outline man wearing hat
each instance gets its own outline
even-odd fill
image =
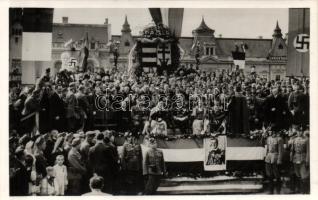
[[[35,127],[36,129],[38,125],[36,122],[36,113],[38,112],[39,106],[39,102],[40,90],[34,90],[27,98],[24,103],[24,107],[22,111],[22,118],[21,120],[24,132],[30,133],[30,132],[34,131]]]
[[[65,119],[65,113],[66,115],[65,107],[65,103],[63,100],[64,98],[63,93],[63,89],[62,85],[58,85],[55,90],[53,90],[51,96],[50,94],[49,100],[50,114],[49,113],[51,124],[51,128],[60,131],[66,131],[65,126],[66,126]]]
[[[82,160],[84,161],[87,166],[88,163],[88,156],[89,150],[93,145],[94,147],[94,142],[95,132],[93,131],[87,131],[85,135],[85,140],[81,143],[80,152],[82,156]]]
[[[283,148],[283,140],[277,132],[275,132],[269,131],[269,135],[266,141],[267,149],[265,159],[265,169],[267,177],[269,178],[271,183],[274,181],[275,182],[280,182],[280,177],[279,168],[278,166],[282,164]]]
[[[307,114],[308,116],[308,113],[306,113],[306,109],[308,102],[305,95],[303,91],[303,87],[298,83],[297,83],[293,85],[293,91],[290,95],[288,99],[288,106],[292,115],[293,123],[303,125],[306,118],[308,118],[309,117],[305,116]]]
[[[50,68],[46,68],[45,72],[37,81],[36,85],[36,89],[42,89],[42,88],[46,83],[50,83],[51,79],[51,70]]]
[[[87,119],[87,115],[89,110],[90,105],[89,104],[87,96],[85,94],[85,86],[81,85],[80,85],[78,89],[78,91],[75,95],[78,103],[78,110],[80,117],[80,130],[84,130],[85,123]]]
[[[297,180],[297,184],[296,184],[301,193],[308,193],[309,187],[309,140],[305,135],[304,137],[303,131],[299,130],[296,129],[297,134],[293,140],[291,141],[290,158],[293,163],[294,167],[294,172],[296,176]]]
[[[68,131],[72,132],[76,132],[77,130],[76,122],[80,117],[79,113],[77,112],[78,108],[78,103],[77,99],[75,95],[76,91],[76,84],[77,83],[73,82],[69,84],[69,92],[66,97],[66,115],[68,127]]]
[[[149,141],[149,145],[150,149],[147,152],[145,158],[145,163],[147,174],[147,179],[145,187],[145,195],[151,195],[155,194],[158,187],[159,187],[161,178],[165,175],[165,170],[166,172],[164,160],[163,153],[161,150],[157,149],[157,144],[154,138],[150,138]]]
[[[142,191],[143,187],[142,166],[142,153],[141,146],[136,142],[137,138],[132,135],[131,133],[127,133],[125,136],[126,141],[125,142],[123,146],[122,163],[122,168],[124,172],[125,178],[125,186],[128,195],[136,195],[137,193]]]
[[[79,151],[81,146],[81,139],[79,138],[74,138],[71,144],[72,147],[68,154],[68,159],[69,167],[68,171],[69,185],[69,194],[72,195],[80,195],[81,193],[81,185],[83,176],[86,172],[87,171],[82,161],[82,159],[81,155]]]
[[[289,113],[287,105],[287,104],[284,99],[281,95],[280,92],[280,88],[277,86],[273,86],[271,90],[271,95],[269,95],[266,99],[264,103],[264,108],[265,122],[268,124],[274,124],[276,125],[276,129],[279,130],[284,129],[289,127],[289,119],[288,121]]]
[[[108,193],[112,193],[114,180],[115,173],[117,164],[113,152],[111,148],[105,145],[104,140],[104,134],[102,133],[98,133],[96,139],[96,144],[92,147],[90,148],[88,156],[88,160],[90,172],[92,174],[96,173],[98,175],[103,177],[105,182],[105,183],[104,187],[102,191]]]
[[[15,152],[15,156],[16,160],[14,168],[13,175],[10,179],[10,195],[13,196],[27,196],[28,194],[29,186],[29,182],[28,184],[29,178],[30,178],[25,165],[25,155],[24,150],[22,147],[18,147]]]

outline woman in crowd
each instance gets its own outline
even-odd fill
[[[199,101],[195,107],[194,108],[192,114],[192,116],[194,119],[192,126],[192,131],[194,135],[204,134],[204,122],[206,118],[207,112],[205,108],[204,108],[202,103],[200,99]]]

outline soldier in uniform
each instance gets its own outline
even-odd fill
[[[309,139],[305,136],[304,136],[303,132],[298,129],[296,137],[291,141],[290,158],[293,164],[294,168],[294,172],[296,176],[297,179],[296,184],[296,188],[298,188],[299,189],[301,193],[308,193],[309,185],[308,187],[309,179]]]
[[[293,85],[293,89],[294,91],[289,95],[288,102],[288,106],[292,115],[293,123],[296,124],[304,126],[307,117],[306,114],[306,107],[308,106],[307,103],[306,96],[303,91],[303,87],[298,83]]]
[[[147,179],[145,187],[145,195],[151,195],[155,194],[158,187],[159,187],[161,178],[164,176],[165,172],[165,165],[164,161],[163,152],[162,151],[157,149],[157,145],[155,139],[150,137],[149,142],[149,146],[150,148],[145,157],[145,163],[147,174]]]
[[[122,167],[125,177],[125,187],[128,195],[135,195],[142,191],[143,189],[142,163],[142,154],[141,147],[137,142],[135,137],[130,133],[126,134],[126,140],[123,146],[122,163]]]
[[[268,133],[270,134],[266,141],[267,149],[265,160],[265,169],[267,177],[269,178],[271,182],[273,182],[280,181],[280,175],[278,165],[282,164],[283,146],[283,140],[279,135],[278,133],[274,132],[271,135],[271,131]]]

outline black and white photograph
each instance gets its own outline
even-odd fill
[[[4,149],[8,167],[8,179],[9,196],[120,196],[169,195],[242,195],[312,194],[311,156],[310,136],[312,132],[310,115],[313,110],[311,102],[311,48],[317,48],[311,41],[311,19],[312,13],[317,11],[309,6],[287,7],[245,7],[229,8],[205,7],[199,8],[168,6],[128,7],[102,7],[94,8],[82,7],[18,6],[8,6],[8,64],[8,74],[1,74],[2,78],[8,78],[8,104],[3,113],[8,113],[9,128],[1,134],[8,136],[8,149]]]

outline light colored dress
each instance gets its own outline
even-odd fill
[[[204,129],[204,117],[205,111],[204,109],[200,109],[197,107],[195,107],[193,111],[192,116],[195,118],[192,125],[192,130],[194,135],[196,135],[201,134]]]
[[[57,181],[55,177],[51,177],[47,176],[48,177],[43,178],[41,182],[40,190],[41,192],[40,191],[41,196],[54,196],[58,195],[58,185]],[[50,185],[49,180],[52,179],[52,183]]]
[[[163,120],[159,122],[158,120],[156,123],[154,129],[152,129],[152,133],[156,135],[167,135],[167,125],[165,121]]]
[[[65,165],[59,166],[61,165],[55,164],[53,168],[54,168],[55,176],[56,179],[58,184],[58,194],[56,195],[64,195],[65,190],[66,188],[64,187],[68,185],[67,173],[67,169]]]

